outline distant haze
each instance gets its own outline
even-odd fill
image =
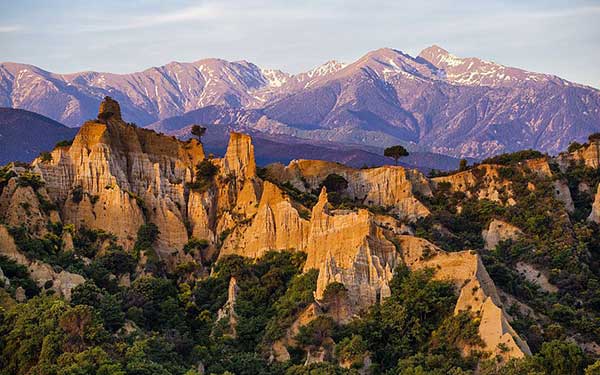
[[[332,58],[350,63],[367,51],[382,47],[392,47],[415,55],[423,48],[432,44],[439,44],[461,56],[476,56],[504,64],[557,75],[579,83],[600,87],[600,4],[596,1],[428,1],[425,5],[420,1],[284,1],[265,0],[201,1],[113,1],[22,0],[18,1],[3,1],[0,17],[0,60],[34,64],[48,70],[65,73],[90,70],[124,73],[164,64],[170,61],[193,61],[208,57],[217,57],[229,60],[246,59],[263,67],[280,69],[292,73],[305,71]]]

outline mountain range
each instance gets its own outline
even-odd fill
[[[197,111],[192,117],[200,117],[203,125],[226,125],[228,130],[237,130],[262,135],[283,144],[303,142],[312,145],[327,141],[338,148],[348,146],[379,153],[383,147],[400,143],[414,151],[424,151],[459,157],[483,158],[499,153],[531,148],[556,154],[574,140],[584,140],[589,134],[600,130],[600,91],[547,74],[534,73],[475,58],[460,58],[437,46],[431,46],[414,57],[397,50],[384,48],[370,52],[351,64],[330,61],[308,72],[293,75],[277,70],[266,70],[246,61],[230,62],[218,59],[205,59],[190,63],[173,62],[163,66],[131,74],[85,72],[70,74],[55,74],[30,65],[11,63],[0,63],[0,106],[27,109],[44,115],[70,126],[77,126],[93,116],[100,101],[107,95],[119,101],[124,116],[138,124],[164,133],[185,136],[190,124],[185,122],[185,115]]]

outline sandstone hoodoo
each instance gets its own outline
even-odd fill
[[[108,96],[101,104],[97,119],[85,122],[71,144],[58,145],[48,157],[39,157],[27,166],[10,165],[0,169],[0,279],[11,298],[33,306],[52,292],[76,305],[93,308],[117,342],[125,332],[162,332],[183,347],[204,341],[194,365],[217,373],[240,354],[269,367],[278,361],[299,365],[326,362],[370,372],[406,365],[402,360],[446,351],[453,352],[453,366],[472,370],[504,365],[512,359],[523,364],[560,336],[589,349],[595,341],[595,332],[584,334],[573,321],[576,315],[591,322],[596,316],[590,298],[576,280],[596,280],[592,267],[584,267],[580,278],[570,278],[578,263],[595,261],[599,194],[597,171],[586,150],[555,158],[519,159],[519,155],[508,155],[440,177],[428,178],[418,171],[396,166],[356,169],[335,163],[315,160],[295,160],[286,165],[257,166],[251,136],[232,131],[224,157],[207,156],[199,140],[182,141],[124,122],[119,104]],[[383,332],[393,332],[390,346],[379,346]],[[575,297],[580,305],[576,313],[565,304]],[[223,347],[234,346],[233,355]]]

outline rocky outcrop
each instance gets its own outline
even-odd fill
[[[340,214],[329,211],[326,192],[324,188],[320,195],[319,200],[312,212],[310,233],[306,251],[308,255],[304,269],[316,268],[320,270],[317,282],[316,299],[322,299],[326,286],[332,282],[339,282],[345,285],[348,290],[351,303],[357,311],[370,305],[389,295],[389,282],[393,275],[392,271],[397,264],[398,260],[395,245],[385,237],[384,230],[376,224],[373,215],[366,210]]]
[[[589,221],[592,221],[600,224],[600,185],[599,185],[596,192],[591,212],[588,218]]]
[[[278,187],[271,183],[265,182],[257,212],[250,224],[237,226],[234,231],[226,240],[221,250],[221,256],[228,254],[237,254],[250,257],[258,257],[270,250],[294,249],[308,253],[305,270],[313,268],[319,269],[316,298],[320,299],[326,286],[333,281],[342,282],[349,289],[349,297],[356,312],[371,305],[390,292],[388,283],[392,276],[392,270],[397,262],[395,245],[385,237],[384,231],[377,223],[374,215],[366,210],[343,212],[330,210],[325,187],[321,192],[318,203],[313,207],[310,220],[302,219],[300,212],[304,208],[294,204]]]
[[[399,241],[404,261],[409,268],[414,269],[432,268],[435,270],[434,277],[441,280],[448,280],[453,282],[459,292],[459,296],[454,312],[468,311],[480,319],[478,332],[484,343],[484,350],[504,358],[518,358],[531,354],[530,350],[526,342],[520,338],[511,326],[507,314],[503,311],[501,300],[494,284],[477,253],[470,251],[447,253],[424,239],[410,236],[400,236]]]
[[[433,267],[438,278],[452,280],[460,294],[455,311],[468,310],[481,318],[480,331],[488,351],[507,357],[518,357],[528,353],[527,346],[510,327],[494,285],[477,254],[470,252],[446,253],[424,240],[402,234],[411,231],[401,223],[428,215],[429,211],[416,197],[432,195],[429,181],[421,173],[398,167],[386,167],[356,170],[333,163],[303,160],[268,168],[267,175],[274,183],[258,178],[253,146],[249,136],[233,132],[224,158],[209,160],[217,169],[216,175],[196,177],[196,166],[205,159],[202,145],[195,140],[183,142],[122,122],[117,102],[108,99],[101,107],[98,121],[85,122],[71,146],[54,149],[51,160],[36,159],[32,169],[41,175],[46,189],[33,190],[10,181],[0,197],[0,215],[10,223],[29,218],[31,227],[39,227],[53,215],[45,212],[40,197],[57,203],[60,213],[54,215],[65,224],[100,229],[115,234],[117,241],[127,249],[132,248],[141,224],[152,223],[158,227],[160,235],[155,249],[160,259],[172,268],[191,257],[183,252],[183,246],[191,236],[206,240],[209,248],[203,256],[235,254],[256,258],[271,250],[293,250],[307,253],[304,271],[315,268],[319,271],[315,295],[316,303],[303,312],[287,333],[273,348],[276,359],[286,358],[285,347],[300,327],[322,312],[318,304],[324,302],[326,287],[334,281],[343,284],[348,294],[343,306],[334,306],[338,320],[345,322],[355,314],[391,295],[389,284],[395,268],[403,262],[413,269]],[[435,187],[447,182],[452,190],[511,204],[508,183],[501,179],[496,166],[481,166],[468,171],[434,180]],[[360,206],[385,206],[391,215],[374,214],[367,209],[337,210],[330,205],[326,188],[321,188],[317,203],[310,209],[286,194],[276,183],[289,182],[301,191],[313,191],[320,188],[324,179],[334,172],[349,181],[345,193]],[[49,286],[68,298],[73,287],[84,281],[80,276],[64,272],[56,273],[47,265],[27,260],[17,249],[6,229],[0,235],[3,252],[28,267],[36,282]],[[235,312],[236,282],[233,277],[230,281],[227,303],[219,313],[219,320],[227,319],[233,336],[237,323]],[[37,203],[29,207],[36,215],[25,214],[19,211],[29,199]],[[498,226],[487,231],[499,241],[504,235]],[[322,359],[319,353],[310,353],[309,358]],[[499,349],[505,345],[509,348],[508,352]]]
[[[569,213],[573,213],[575,209],[571,194],[568,186],[566,182],[562,180],[557,180],[553,182],[554,192],[556,199],[563,203],[565,208]]]
[[[59,295],[64,297],[70,299],[72,289],[79,285],[83,284],[85,280],[83,276],[64,271],[57,272],[49,265],[45,263],[37,261],[31,261],[20,252],[13,239],[4,225],[0,225],[0,254],[9,258],[27,267],[31,278],[41,288],[49,288],[53,290]]]
[[[555,293],[559,290],[556,286],[550,283],[548,278],[545,273],[535,268],[531,265],[527,263],[523,262],[517,262],[516,267],[516,271],[528,281],[538,286],[546,292],[551,293]]]
[[[43,177],[50,197],[60,204],[63,222],[104,230],[116,235],[120,244],[131,249],[141,223],[151,222],[157,225],[161,233],[157,246],[158,254],[169,263],[183,254],[179,252],[188,239],[186,224],[187,218],[187,200],[185,184],[193,179],[195,165],[205,157],[202,147],[196,140],[184,142],[124,123],[121,119],[117,102],[107,99],[100,108],[99,121],[89,121],[83,125],[70,147],[61,147],[54,150],[50,162],[38,159],[33,163],[37,172]]]
[[[54,222],[60,222],[60,218],[57,212],[53,208],[43,207],[42,200],[46,203],[46,207],[50,202],[50,198],[47,193],[45,188],[41,187],[35,189],[31,186],[18,183],[18,177],[10,179],[0,195],[0,221],[10,226],[18,227],[23,226],[28,229],[31,233],[41,236],[47,233],[47,225],[49,221]],[[27,170],[19,171],[18,175],[24,175],[31,176],[31,173]]]
[[[239,289],[237,285],[237,280],[233,277],[231,277],[229,283],[228,289],[227,300],[224,306],[218,311],[217,316],[217,322],[222,320],[226,320],[227,332],[225,333],[232,337],[236,337],[237,333],[236,328],[238,323],[238,319],[237,315],[235,311],[235,306]]]
[[[488,229],[482,231],[482,236],[484,240],[485,244],[484,248],[488,250],[493,250],[500,242],[510,240],[517,240],[523,233],[520,229],[506,222],[497,219],[493,219],[488,225]]]
[[[571,153],[562,154],[556,159],[561,167],[561,169],[565,169],[570,163],[582,163],[586,166],[596,169],[600,167],[600,141],[593,141],[581,148]]]
[[[9,286],[10,288],[10,280],[4,274],[4,273],[0,267],[0,288],[5,288],[6,290]]]
[[[475,197],[479,199],[486,199],[503,204],[513,205],[516,203],[512,197],[513,193],[510,187],[511,183],[508,180],[501,178],[499,171],[502,166],[487,164],[483,164],[469,170],[453,174],[447,176],[437,177],[432,179],[433,184],[436,188],[440,188],[444,184],[449,184],[451,192],[464,192],[467,197]]]
[[[379,206],[390,208],[391,212],[411,220],[429,215],[429,211],[423,204],[416,199],[415,194],[420,194],[431,197],[431,191],[428,180],[418,171],[392,166],[385,166],[376,168],[358,169],[349,168],[341,164],[323,161],[305,160],[292,161],[288,166],[277,164],[269,166],[267,172],[268,177],[281,183],[288,182],[301,191],[309,191],[318,189],[322,183],[329,174],[337,174],[345,178],[348,182],[348,187],[343,193],[359,203],[369,206]]]
[[[306,325],[319,316],[324,314],[318,304],[312,303],[302,311],[286,331],[283,337],[273,343],[271,347],[272,351],[272,358],[270,359],[280,362],[284,362],[290,360],[290,355],[286,347],[292,347],[296,345],[294,337],[298,334],[301,327]]]

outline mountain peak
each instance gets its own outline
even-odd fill
[[[419,54],[420,57],[426,58],[426,56],[435,56],[446,55],[450,55],[450,53],[445,49],[435,44],[434,44],[422,50]]]
[[[468,59],[464,59],[452,54],[446,50],[436,45],[433,45],[421,51],[418,57],[423,58],[437,67],[444,69],[448,67],[454,67],[459,66],[465,63]]]
[[[317,77],[336,72],[340,70],[346,66],[346,64],[335,60],[329,60],[321,65],[314,68],[306,73],[310,77]]]

